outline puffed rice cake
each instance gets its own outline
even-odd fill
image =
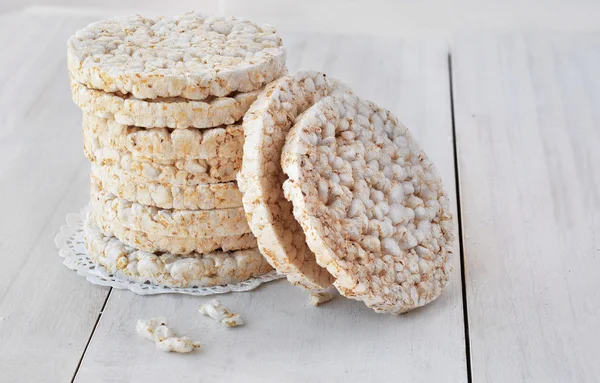
[[[309,109],[298,119],[288,134],[281,160],[282,169],[288,177],[284,184],[285,197],[293,204],[294,216],[303,228],[308,245],[315,255],[318,263],[325,268],[336,278],[334,285],[344,296],[363,301],[368,306],[379,312],[402,313],[426,304],[438,297],[446,285],[452,268],[451,257],[454,234],[449,202],[434,166],[407,128],[400,124],[395,116],[373,103],[348,94],[338,94],[324,98]]]
[[[128,229],[140,231],[150,235],[180,237],[207,237],[240,235],[251,232],[246,221],[243,208],[218,209],[210,210],[178,210],[160,209],[156,207],[144,205],[122,199],[102,189],[92,181],[91,186],[91,204],[93,211],[97,214],[104,216]]]
[[[168,183],[153,182],[123,174],[109,166],[96,165],[92,163],[91,174],[93,181],[99,184],[101,188],[119,197],[130,201],[165,209],[194,210],[204,210],[233,208],[242,206],[242,196],[235,182],[189,185],[175,185]]]
[[[243,129],[241,123],[208,129],[191,129],[175,130],[164,128],[145,129],[135,126],[121,124],[109,118],[101,118],[89,113],[83,112],[83,131],[84,141],[88,146],[88,150],[93,151],[103,148],[110,148],[130,153],[135,157],[142,157],[159,161],[171,161],[183,159],[241,158],[243,147]]]
[[[131,152],[121,151],[110,148],[93,149],[94,142],[86,141],[84,145],[84,153],[91,162],[102,167],[110,167],[113,173],[120,177],[127,177],[141,183],[148,182],[154,182],[185,186],[204,184],[221,183],[234,181],[241,167],[242,158],[181,159],[168,161],[153,160],[143,157],[134,157]]]
[[[241,119],[249,107],[256,98],[261,89],[242,93],[234,93],[225,97],[212,97],[202,100],[191,100],[180,97],[165,98],[161,97],[151,100],[145,100],[134,98],[131,94],[109,93],[90,88],[71,79],[71,85],[73,101],[85,112],[99,117],[111,119],[120,124],[148,128],[171,128],[176,130],[191,128],[208,128],[232,124]]]
[[[219,251],[207,254],[200,254],[192,253],[186,256],[172,254],[168,253],[156,254],[140,250],[126,245],[114,237],[105,236],[88,215],[84,225],[84,240],[86,249],[91,258],[100,265],[106,268],[108,272],[121,278],[141,283],[149,282],[156,285],[181,288],[224,285],[239,283],[267,273],[272,269],[257,249],[252,249],[227,252]]]
[[[285,176],[280,167],[280,156],[286,135],[296,117],[315,102],[335,91],[350,92],[348,88],[339,82],[328,78],[323,73],[311,72],[300,72],[295,75],[285,76],[268,85],[248,111],[243,120],[245,139],[242,169],[238,175],[238,185],[243,195],[242,201],[250,227],[257,240],[259,249],[272,266],[287,277],[290,282],[309,290],[317,290],[327,288],[333,281],[333,277],[323,268],[316,263],[314,256],[306,244],[304,234],[300,226],[294,219],[292,212],[292,205],[284,198],[282,186]]]
[[[223,97],[235,92],[250,92],[258,89],[278,76],[285,67],[285,53],[281,39],[271,26],[258,26],[248,21],[232,17],[206,16],[192,11],[172,17],[162,17],[150,18],[137,15],[113,18],[93,23],[82,29],[69,39],[67,45],[67,61],[70,74],[76,82],[104,92],[130,94],[139,99],[155,99],[159,97],[182,97],[193,100],[203,100],[211,96]]]
[[[180,255],[187,255],[191,253],[206,254],[217,250],[226,251],[241,250],[253,248],[257,248],[256,238],[250,233],[228,236],[204,237],[178,237],[147,234],[141,231],[132,230],[121,225],[118,221],[114,220],[109,216],[92,213],[92,218],[94,222],[101,230],[104,235],[109,236],[114,236],[126,245],[148,252],[165,252]]]

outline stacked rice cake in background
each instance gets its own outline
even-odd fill
[[[281,40],[269,26],[261,27],[244,20],[203,15],[191,12],[169,18],[122,17],[96,22],[77,32],[68,42],[68,63],[74,102],[83,110],[84,151],[91,163],[91,212],[85,224],[86,248],[93,259],[112,273],[132,280],[174,287],[209,286],[240,282],[273,270],[259,252],[244,214],[241,195],[235,179],[241,167],[244,136],[240,120],[266,84],[285,74],[285,55]]]

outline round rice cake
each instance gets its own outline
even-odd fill
[[[143,129],[139,127],[124,125],[108,118],[101,118],[89,113],[83,113],[83,130],[84,142],[88,143],[89,150],[96,150],[104,147],[129,152],[135,157],[143,157],[159,161],[171,161],[182,159],[241,158],[243,147],[243,129],[241,123],[208,129],[192,129],[176,130],[164,128]]]
[[[296,117],[315,102],[335,91],[350,92],[346,87],[337,81],[327,78],[324,74],[315,72],[300,72],[295,75],[285,76],[268,85],[264,92],[260,94],[245,116],[243,122],[245,137],[242,168],[238,175],[238,185],[243,195],[242,200],[250,227],[257,240],[259,249],[272,266],[287,277],[290,282],[309,290],[317,290],[326,288],[331,285],[333,278],[327,271],[316,263],[314,256],[306,244],[303,231],[293,217],[292,206],[284,197],[282,187],[285,177],[280,166],[280,156],[286,135]]]
[[[241,119],[257,96],[261,89],[243,93],[234,93],[226,97],[212,97],[199,101],[189,100],[181,97],[165,98],[158,98],[151,100],[143,100],[132,97],[131,94],[109,93],[90,88],[71,79],[71,85],[73,101],[86,113],[113,120],[120,124],[148,128],[170,128],[180,130],[190,128],[198,128],[203,129],[232,124]]]
[[[303,228],[308,245],[315,255],[318,263],[329,271],[336,279],[334,285],[346,297],[364,301],[368,306],[379,312],[401,313],[426,304],[438,297],[447,283],[452,268],[451,257],[454,234],[449,202],[434,166],[410,132],[388,111],[353,95],[337,94],[323,99],[311,107],[299,118],[288,134],[281,160],[282,169],[288,177],[284,184],[285,197],[293,204],[294,216]]]
[[[153,160],[145,157],[133,156],[131,152],[123,151],[105,147],[97,148],[93,140],[85,140],[84,145],[84,153],[91,162],[99,166],[112,168],[113,172],[119,176],[128,177],[140,183],[151,182],[184,186],[230,182],[236,180],[236,175],[241,167],[242,158],[221,158],[217,157],[208,159]]]
[[[197,237],[177,237],[147,234],[143,232],[129,229],[123,226],[117,221],[111,220],[109,216],[105,216],[92,213],[92,218],[95,224],[100,228],[104,235],[113,236],[117,238],[126,245],[148,252],[165,252],[180,255],[187,255],[191,253],[206,254],[217,250],[226,251],[230,251],[248,249],[257,247],[256,239],[251,233],[229,236],[205,237],[195,238]]]
[[[102,189],[126,200],[165,209],[194,210],[206,210],[242,207],[242,196],[235,182],[231,182],[191,185],[175,185],[168,183],[153,182],[140,180],[139,178],[124,174],[117,168],[92,164],[91,169],[91,174],[93,181],[100,185]]]
[[[125,245],[115,237],[107,236],[94,224],[92,219],[88,216],[84,224],[84,241],[87,252],[96,263],[106,268],[108,272],[118,277],[140,283],[148,282],[155,285],[181,288],[192,287],[215,286],[239,283],[270,272],[272,269],[257,249],[251,249],[228,252],[218,251],[206,254],[192,253],[184,256],[167,253],[157,254],[141,250]]]
[[[272,27],[255,25],[249,21],[232,17],[209,16],[193,12],[189,12],[171,17],[146,17],[135,15],[113,18],[93,23],[78,31],[67,41],[67,63],[70,74],[75,81],[91,88],[111,93],[131,94],[137,99],[155,99],[159,97],[182,97],[193,100],[203,100],[211,96],[223,97],[235,92],[251,92],[274,80],[285,67],[285,53],[281,39]]]
[[[178,210],[160,209],[156,207],[144,205],[122,199],[102,189],[92,181],[91,186],[91,206],[95,213],[117,222],[124,227],[129,229],[143,232],[152,235],[179,237],[207,237],[239,235],[251,232],[246,221],[243,208],[218,209],[210,210]]]

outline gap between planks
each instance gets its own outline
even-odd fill
[[[454,95],[452,65],[452,56],[449,52],[448,58],[449,93],[450,101],[452,135],[454,168],[456,204],[457,212],[456,216],[458,231],[458,244],[461,274],[463,314],[463,319],[465,339],[465,355],[467,378],[468,383],[472,383],[471,357],[471,353],[469,329],[469,318],[467,297],[466,284],[465,262],[463,240],[462,211],[462,203],[460,191],[460,179],[456,131],[454,107]]]
[[[72,378],[70,383],[74,383],[84,358],[92,339],[94,335],[101,318],[103,314],[108,301],[113,291],[113,287],[110,287],[108,294],[107,294],[100,311],[98,315],[86,344],[80,358],[78,362]]]

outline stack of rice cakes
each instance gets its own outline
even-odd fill
[[[285,74],[285,55],[281,40],[269,26],[261,27],[244,20],[203,15],[191,12],[169,18],[122,17],[96,22],[77,32],[68,42],[68,64],[74,101],[83,111],[84,152],[91,162],[91,211],[85,223],[85,245],[91,257],[110,272],[132,280],[174,287],[209,286],[240,282],[273,270],[261,255],[244,215],[242,197],[235,180],[241,167],[244,136],[240,120],[266,84]]]
[[[452,268],[454,233],[449,203],[437,170],[412,135],[390,112],[354,94],[348,86],[319,72],[300,72],[287,76],[282,42],[271,27],[259,27],[247,21],[188,13],[170,18],[146,18],[135,16],[105,20],[86,27],[68,41],[68,62],[74,101],[83,111],[84,151],[92,163],[91,185],[92,211],[85,223],[85,246],[94,260],[114,274],[137,281],[176,287],[221,285],[240,282],[275,269],[292,283],[310,292],[312,304],[328,301],[332,285],[345,297],[360,300],[376,311],[399,314],[434,301],[446,287]]]

